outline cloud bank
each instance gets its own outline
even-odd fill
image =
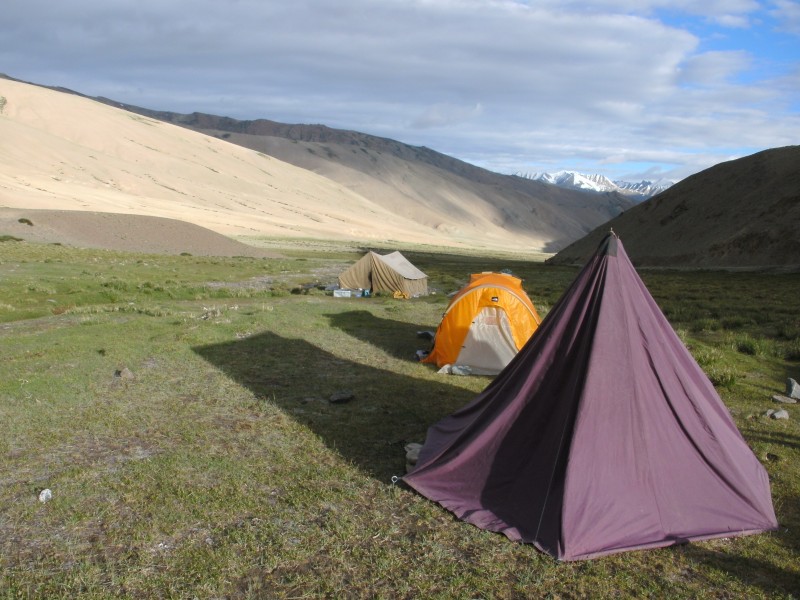
[[[130,1],[74,0],[66,4],[39,0],[10,0],[3,8],[4,39],[0,52],[0,70],[14,77],[160,110],[209,112],[244,119],[267,118],[284,122],[321,123],[425,146],[500,172],[576,169],[632,179],[642,173],[679,178],[725,160],[767,148],[799,143],[800,135],[800,57],[796,51],[800,29],[800,4],[789,1],[714,0],[702,3],[686,0],[507,1],[501,0],[299,0],[292,3],[260,0]]]

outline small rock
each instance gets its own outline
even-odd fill
[[[422,448],[422,444],[416,443],[410,443],[405,446],[406,454],[406,473],[410,472],[414,467],[418,461],[419,453]]]
[[[329,397],[329,402],[335,404],[342,404],[348,402],[354,398],[353,392],[349,391],[340,391],[336,392]]]
[[[450,374],[451,372],[451,366],[450,364],[446,364],[440,368],[437,372],[439,374]]]
[[[777,411],[774,409],[768,409],[764,414],[764,416],[769,417],[770,417]]]
[[[472,370],[469,366],[463,365],[453,365],[451,368],[451,373],[455,375],[467,376],[472,374]]]
[[[774,402],[786,404],[796,404],[797,400],[796,399],[781,395],[772,395],[772,399]]]
[[[800,399],[800,384],[792,378],[788,378],[786,384],[786,395],[794,399]]]
[[[134,379],[134,374],[126,367],[116,370],[114,374],[115,378],[128,379]]]
[[[49,502],[52,498],[52,491],[49,489],[44,489],[39,493],[38,498],[39,502],[44,503]]]
[[[774,411],[770,416],[774,419],[789,419],[789,413],[785,410],[781,409],[781,410]]]
[[[406,460],[412,463],[412,464],[416,464],[420,451],[422,448],[422,444],[418,443],[410,443],[405,446],[406,454]]]

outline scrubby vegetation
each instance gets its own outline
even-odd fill
[[[389,482],[404,470],[404,444],[423,439],[428,425],[469,401],[490,379],[443,377],[412,359],[415,350],[425,346],[415,333],[436,327],[450,292],[461,286],[471,272],[508,269],[519,276],[542,314],[554,304],[577,270],[509,259],[403,252],[431,277],[434,296],[403,301],[383,297],[335,299],[322,289],[358,253],[288,251],[284,260],[138,255],[19,243],[0,246],[0,597],[95,598],[329,597],[442,598],[614,597],[791,598],[800,594],[800,409],[788,405],[791,419],[779,421],[763,416],[788,377],[800,378],[800,278],[793,274],[642,272],[645,283],[724,399],[744,437],[769,470],[780,531],[561,565],[535,550],[457,521],[441,508]],[[346,389],[355,396],[346,404],[330,404],[330,395]],[[37,495],[47,487],[53,499],[42,504]]]

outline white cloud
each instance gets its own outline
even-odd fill
[[[747,70],[752,64],[752,57],[745,51],[712,51],[690,57],[685,62],[681,75],[681,82],[691,87],[696,86],[710,87],[732,81],[737,75]]]
[[[574,10],[586,13],[599,13],[626,14],[650,17],[663,13],[688,15],[701,18],[724,26],[739,27],[748,25],[752,16],[762,8],[757,0],[705,0],[701,2],[694,0],[548,0],[547,3],[551,10]]]
[[[575,164],[626,169],[626,163],[659,163],[662,170],[702,168],[707,157],[727,155],[741,148],[762,149],[800,136],[797,123],[797,70],[771,74],[766,82],[750,71],[758,58],[751,49],[706,51],[703,40],[678,24],[702,18],[705,28],[755,26],[762,15],[752,0],[615,0],[526,2],[509,0],[251,0],[170,0],[73,0],[66,4],[45,0],[6,0],[3,10],[4,43],[0,49],[0,65],[11,76],[162,110],[209,112],[242,118],[314,123],[357,130],[431,148],[509,173],[533,164],[570,168]],[[772,16],[797,32],[797,2],[775,0]]]
[[[441,127],[465,122],[480,116],[483,111],[480,102],[472,106],[462,106],[447,104],[439,104],[429,107],[411,121],[410,127],[424,129],[434,127]]]
[[[773,0],[773,7],[769,13],[779,22],[778,27],[781,30],[786,31],[794,35],[800,35],[800,2],[789,0]]]

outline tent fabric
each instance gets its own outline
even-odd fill
[[[587,559],[623,551],[659,547],[690,541],[757,533],[777,528],[767,473],[746,443],[712,384],[681,342],[636,273],[617,237],[609,235],[542,323],[536,334],[499,376],[469,404],[431,427],[415,468],[402,481],[473,525],[534,545],[561,560]]]
[[[427,294],[427,275],[417,268],[398,251],[383,255],[370,251],[340,275],[338,281],[340,288],[359,289],[367,289],[373,292],[401,292],[410,298]]]
[[[492,375],[499,373],[528,341],[538,326],[541,320],[532,302],[523,289],[521,280],[508,273],[472,273],[469,283],[460,289],[451,299],[435,334],[433,348],[422,362],[435,364],[439,367],[449,364],[469,367],[473,373]]]

